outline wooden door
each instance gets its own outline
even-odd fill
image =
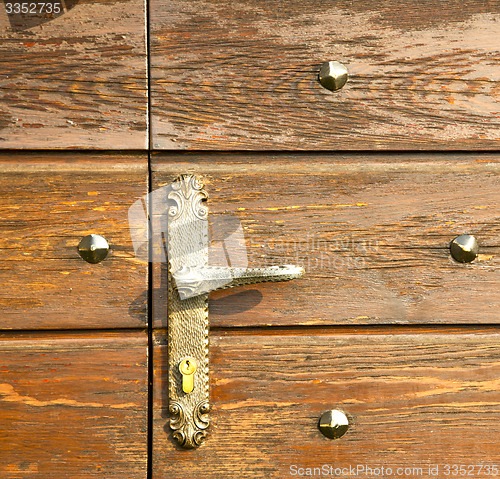
[[[61,13],[30,16],[1,14],[0,132],[2,291],[0,295],[0,477],[248,478],[373,476],[410,478],[499,477],[499,433],[500,179],[498,111],[500,5],[495,1],[395,2],[205,1],[63,1]],[[230,214],[243,225],[249,266],[296,264],[305,268],[305,276],[290,282],[258,284],[209,293],[211,427],[202,446],[188,451],[176,445],[169,427],[166,263],[146,263],[133,249],[128,212],[133,203],[184,173],[199,174],[206,186],[211,223]],[[316,81],[320,64],[339,60],[349,68],[349,82],[338,92],[327,91]],[[76,250],[81,237],[92,233],[104,236],[110,244],[110,255],[99,264],[85,263]],[[450,258],[449,241],[463,233],[474,234],[481,249],[473,263],[459,263]],[[319,416],[330,409],[344,411],[351,426],[340,439],[326,439],[318,429]]]
[[[181,170],[204,177],[213,219],[233,214],[243,225],[250,265],[295,264],[305,267],[305,277],[286,283],[265,283],[210,294],[211,428],[206,442],[194,452],[177,448],[168,427],[167,340],[163,290],[165,274],[160,264],[153,269],[153,477],[186,478],[256,477],[261,478],[370,476],[425,478],[496,474],[499,455],[498,403],[499,239],[499,162],[498,69],[500,5],[496,2],[267,1],[150,1],[152,170],[153,189],[170,183]],[[321,87],[317,77],[321,63],[333,60],[342,62],[351,74],[347,85],[333,93]],[[450,258],[450,240],[463,233],[475,234],[482,248],[475,262],[463,265]],[[327,439],[317,428],[320,416],[327,410],[343,410],[352,425],[338,440]]]
[[[148,447],[148,339],[147,324],[148,266],[135,258],[126,215],[131,204],[148,192],[146,33],[145,6],[141,1],[110,2],[67,1],[36,5],[37,14],[9,15],[7,1],[0,8],[1,55],[0,99],[0,233],[1,267],[0,322],[0,478],[146,478]],[[92,265],[81,259],[76,248],[82,238],[92,233],[104,236],[112,247],[104,262]],[[57,4],[63,9],[59,15],[47,11]]]

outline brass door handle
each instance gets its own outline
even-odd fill
[[[209,350],[208,291],[267,281],[281,281],[294,279],[303,275],[303,268],[289,265],[260,268],[219,267],[208,265],[208,209],[204,203],[208,197],[199,179],[192,175],[182,175],[172,185],[172,189],[168,196],[170,203],[168,210],[167,241],[168,265],[169,269],[168,314],[169,369],[168,374],[170,424],[175,440],[185,448],[198,447],[205,437],[209,422],[208,413],[210,409],[209,396]]]

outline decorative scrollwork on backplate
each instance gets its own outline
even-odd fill
[[[208,401],[203,401],[198,403],[194,410],[193,419],[196,426],[201,430],[207,429],[210,423],[209,419],[208,414],[210,410],[210,406]]]
[[[187,175],[181,175],[176,182],[172,183],[172,190],[168,195],[168,199],[172,200],[176,203],[170,206],[168,212],[170,221],[176,220],[183,215],[189,216],[185,210],[189,206],[197,219],[206,220],[208,216],[208,208],[202,204],[207,198],[207,194],[203,189],[203,185],[195,176]]]
[[[186,417],[183,408],[181,404],[177,402],[172,402],[169,407],[169,411],[172,417],[170,419],[170,425],[173,430],[177,430],[182,427],[183,427],[186,421]]]
[[[190,449],[197,447],[202,443],[206,436],[206,430],[209,425],[209,420],[207,415],[209,411],[209,401],[203,400],[194,407],[190,414],[187,414],[182,405],[177,402],[172,402],[168,410],[172,416],[170,420],[170,426],[173,431],[173,437],[180,446]]]

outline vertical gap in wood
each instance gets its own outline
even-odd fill
[[[153,368],[153,281],[152,248],[152,235],[149,230],[148,237],[148,341],[148,412],[147,441],[147,479],[152,479],[153,475]],[[147,146],[148,150],[147,154],[148,160],[148,192],[152,191],[151,153],[152,143],[151,118],[151,66],[150,43],[150,0],[145,0],[145,39],[147,87]],[[150,224],[151,212],[151,202],[147,201],[147,206],[148,224]]]
[[[153,478],[153,266],[151,259],[152,247],[152,234],[148,234],[149,247],[148,260],[148,408],[147,463],[147,479]],[[149,176],[148,181],[148,190],[151,191],[151,153],[148,151]],[[151,216],[151,202],[148,200],[148,223]]]
[[[150,0],[145,0],[145,24],[146,58],[147,89],[147,134],[148,152],[152,149],[152,144],[151,101],[151,56],[150,47],[151,43],[150,30],[151,27],[150,22]],[[148,155],[148,161],[150,167],[150,157],[149,152]]]
[[[148,239],[148,310],[148,408],[147,463],[147,479],[152,479],[153,475],[153,351],[153,274],[152,251],[152,236],[151,231],[149,228]],[[152,179],[151,168],[151,153],[148,149],[148,191],[151,192]],[[148,211],[148,223],[150,222],[151,214],[151,203],[149,200],[147,205]]]

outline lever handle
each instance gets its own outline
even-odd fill
[[[284,265],[280,266],[276,266],[256,268],[221,267],[213,266],[194,267],[184,266],[180,269],[172,273],[172,277],[181,299],[184,299],[211,291],[230,288],[248,284],[253,284],[261,282],[284,281],[301,277],[304,272],[303,268],[290,265]]]
[[[208,198],[200,180],[192,175],[182,175],[172,185],[168,198],[172,201],[168,210],[167,247],[169,270],[168,311],[169,369],[168,375],[170,423],[174,438],[184,448],[198,447],[206,436],[209,425],[209,373],[208,350],[209,343],[208,292],[213,290],[266,281],[283,281],[301,277],[304,272],[303,268],[288,265],[259,268],[241,268],[208,266],[208,210],[204,203]]]

